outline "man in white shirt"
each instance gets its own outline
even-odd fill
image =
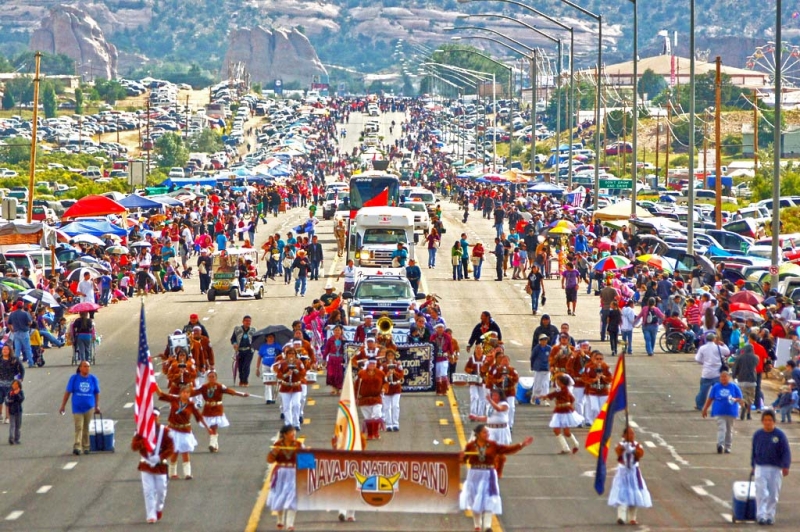
[[[90,273],[88,271],[83,273],[83,280],[79,283],[77,288],[77,292],[81,299],[82,304],[84,302],[95,303],[95,287],[94,283],[91,279]]]
[[[696,400],[696,410],[702,410],[707,398],[709,390],[712,386],[720,381],[720,367],[727,361],[730,351],[726,345],[718,339],[716,333],[709,331],[706,335],[706,343],[697,350],[695,357],[696,362],[702,365],[700,384],[700,388]]]
[[[354,266],[354,261],[351,259],[347,261],[347,264],[343,270],[337,278],[337,282],[343,275],[345,279],[344,287],[343,291],[352,291],[355,286],[356,270]]]

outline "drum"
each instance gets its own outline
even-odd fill
[[[314,371],[310,371],[306,373],[306,379],[307,383],[316,383],[317,381],[318,373]]]
[[[475,375],[460,373],[454,373],[452,376],[452,386],[465,386],[472,383],[478,384],[482,381],[479,375]]]
[[[277,377],[276,373],[272,372],[264,372],[262,375],[262,381],[264,385],[276,385],[277,383]]]

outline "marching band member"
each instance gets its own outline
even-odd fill
[[[178,479],[177,468],[178,455],[182,456],[182,469],[186,480],[192,479],[191,466],[189,454],[193,452],[197,445],[197,441],[192,432],[191,421],[192,416],[211,434],[211,430],[191,400],[191,395],[193,390],[191,385],[184,385],[180,390],[179,395],[166,394],[158,387],[157,393],[160,400],[170,403],[170,413],[168,419],[170,431],[174,444],[174,451],[170,459],[169,468],[169,476],[173,479]]]
[[[460,456],[461,462],[471,465],[460,495],[460,509],[472,511],[475,532],[492,532],[492,515],[500,515],[502,511],[502,503],[499,489],[498,474],[495,465],[499,457],[518,452],[532,443],[534,439],[529,436],[521,443],[514,445],[503,445],[491,440],[488,429],[483,425],[477,425],[474,430],[474,439],[469,442]]]
[[[295,329],[293,332],[292,345],[297,346],[297,341],[301,342],[302,346],[302,351],[304,351],[310,359],[313,366],[317,366],[317,361],[316,352],[311,342],[304,338],[302,329]],[[298,356],[300,356],[301,351],[296,347],[294,349],[298,352]]]
[[[203,374],[215,368],[215,355],[208,336],[203,336],[201,326],[194,326],[191,334],[188,339],[192,355],[196,365],[199,374]]]
[[[567,364],[566,368],[568,373],[575,383],[572,392],[575,399],[573,406],[577,414],[584,417],[586,400],[585,395],[586,386],[583,380],[583,376],[585,369],[591,362],[591,357],[590,353],[591,347],[589,341],[584,341],[580,343],[579,349],[574,352]],[[584,425],[590,425],[589,421],[584,420]]]
[[[298,355],[298,359],[305,369],[301,384],[301,395],[299,417],[299,423],[301,427],[304,420],[304,409],[307,401],[308,387],[308,373],[314,371],[315,361],[313,354],[313,349],[311,355],[304,349],[302,341],[294,340],[293,344]]]
[[[477,382],[470,382],[470,414],[477,416],[485,415],[486,409],[485,399],[486,393],[483,380],[483,376],[486,372],[484,368],[486,360],[483,354],[483,351],[479,346],[466,362],[465,369],[465,373],[482,378]]]
[[[513,429],[515,413],[516,395],[516,387],[519,380],[519,374],[510,364],[509,357],[502,351],[502,347],[498,346],[498,353],[495,358],[496,362],[487,375],[487,385],[491,388],[497,388],[504,392],[508,406],[508,418],[509,430]]]
[[[386,377],[383,371],[377,368],[377,359],[370,359],[367,364],[367,368],[359,371],[355,386],[356,390],[357,404],[361,409],[365,422],[368,439],[379,439],[382,420],[382,406],[383,402],[382,395],[383,385]]]
[[[486,423],[486,428],[489,429],[489,435],[491,440],[505,445],[511,444],[511,434],[508,423],[508,416],[509,406],[506,400],[505,394],[501,389],[493,388],[491,392],[486,397],[489,407],[487,415],[479,416],[470,415],[469,420]]]
[[[586,401],[586,405],[584,409],[587,422],[591,424],[599,413],[609,393],[610,383],[614,380],[607,364],[603,362],[604,356],[598,351],[593,351],[590,364],[586,367],[583,376],[583,381],[585,385]]]
[[[285,351],[286,358],[278,364],[275,371],[279,384],[279,390],[284,411],[284,424],[293,426],[298,432],[300,429],[300,423],[299,419],[300,411],[301,387],[306,371],[304,366],[297,358],[296,352],[292,347]]]
[[[404,378],[404,371],[402,366],[396,359],[397,353],[392,350],[387,350],[386,355],[386,360],[382,370],[385,375],[384,391],[383,398],[383,413],[386,430],[390,432],[395,432],[399,431],[400,408],[400,400]]]
[[[569,429],[580,426],[583,422],[583,418],[575,412],[573,406],[574,398],[569,389],[573,380],[565,373],[560,373],[556,378],[557,390],[550,393],[543,397],[555,400],[555,409],[549,425],[553,430],[556,437],[561,447],[560,454],[570,454],[570,447],[565,438],[569,438],[572,445],[572,454],[577,453],[579,448],[578,441]]]
[[[567,367],[573,352],[573,350],[569,342],[569,336],[562,333],[560,336],[559,343],[552,347],[550,352],[549,361],[548,361],[551,374],[551,381],[555,383],[560,375],[569,375]],[[574,380],[570,376],[570,381]],[[570,387],[573,385],[570,382]]]
[[[174,444],[169,429],[159,423],[160,410],[154,407],[153,413],[156,418],[156,444],[152,452],[148,452],[145,446],[143,437],[137,433],[133,438],[131,445],[132,450],[139,453],[141,457],[138,468],[141,474],[142,485],[145,503],[147,522],[152,524],[161,519],[167,492],[167,461],[174,452]]]
[[[202,396],[204,400],[202,414],[209,429],[210,434],[209,451],[213,453],[218,452],[219,447],[218,440],[218,428],[227,428],[230,424],[224,413],[222,400],[224,394],[242,397],[249,397],[250,393],[244,393],[238,392],[217,382],[217,374],[215,370],[210,370],[207,374],[207,382],[200,387],[193,390],[191,396]]]
[[[193,387],[194,382],[197,377],[197,371],[193,360],[189,358],[186,350],[182,347],[177,347],[175,361],[171,363],[167,374],[167,378],[169,382],[169,393],[174,395],[179,393],[183,386],[189,385]]]
[[[446,326],[442,323],[435,324],[435,330],[434,334],[430,336],[430,341],[434,346],[435,373],[436,385],[436,395],[446,395],[449,388],[449,380],[448,376],[449,366],[449,357],[452,355],[453,351],[450,335],[445,332]]]
[[[363,343],[374,327],[373,322],[373,316],[370,314],[366,314],[363,319],[363,323],[357,327],[354,336],[354,342],[359,343]]]
[[[296,428],[288,424],[281,427],[280,436],[273,446],[267,456],[267,463],[274,464],[271,480],[271,488],[265,505],[277,513],[277,528],[293,531],[297,506],[296,483],[296,469],[297,451],[302,450],[304,445],[296,440]]]
[[[643,448],[635,439],[633,428],[625,427],[623,434],[623,440],[616,446],[615,450],[619,464],[610,490],[608,502],[609,506],[617,506],[617,523],[621,525],[627,521],[633,525],[637,524],[637,511],[639,507],[648,508],[652,506],[651,496],[640,471],[639,463],[644,454]]]
[[[460,347],[455,337],[454,337],[452,329],[448,328],[444,331],[450,336],[451,341],[452,351],[448,358],[448,379],[452,384],[452,375],[456,372],[458,363],[460,356]]]
[[[365,345],[360,348],[359,352],[352,360],[352,367],[357,370],[366,368],[368,361],[373,360],[377,361],[380,357],[380,350],[377,344],[375,336],[368,336],[365,341]]]
[[[272,373],[272,367],[275,363],[279,354],[282,350],[281,345],[276,342],[274,333],[266,336],[264,344],[259,346],[256,370],[256,376],[260,377],[262,373]],[[265,384],[265,404],[274,404],[273,384]]]

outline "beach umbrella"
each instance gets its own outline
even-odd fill
[[[51,307],[59,307],[60,305],[53,295],[48,292],[38,289],[30,289],[32,290],[27,290],[21,294],[24,299],[32,303],[43,303]]]
[[[659,255],[653,254],[646,254],[640,256],[636,258],[637,261],[642,262],[652,267],[665,271],[674,271],[675,266],[671,259],[666,258]]]
[[[145,241],[140,241],[132,243],[128,246],[131,248],[148,248],[152,246],[153,245],[149,242]]]
[[[97,237],[89,234],[80,234],[72,237],[72,241],[79,243],[83,243],[93,245],[105,245],[104,241]]]
[[[607,251],[611,249],[614,245],[612,241],[607,237],[603,237],[593,245],[599,250],[602,251]]]
[[[563,226],[557,226],[548,230],[548,233],[554,235],[562,235],[571,234],[572,230],[567,227]]]
[[[745,310],[740,310],[738,311],[731,312],[730,316],[733,320],[742,321],[746,321],[747,319],[751,319],[756,322],[762,322],[765,320],[759,313]]]
[[[597,271],[612,271],[627,268],[630,264],[630,260],[625,257],[616,255],[611,255],[597,262],[594,268]]]
[[[553,228],[563,227],[568,228],[571,232],[577,229],[575,225],[571,222],[567,220],[562,219],[550,223],[550,227]]]
[[[746,303],[738,302],[734,302],[729,304],[729,310],[732,312],[741,311],[745,311],[760,314],[759,310],[754,306]]]
[[[25,282],[19,279],[13,278],[0,278],[0,283],[9,288],[19,291],[24,291],[30,288],[21,283]]]
[[[89,273],[91,279],[95,279],[101,276],[100,272],[93,268],[89,267],[84,267],[73,270],[66,275],[67,279],[71,281],[81,281],[83,278],[85,273]]]
[[[110,246],[106,248],[106,252],[117,255],[124,255],[129,253],[129,251],[127,247],[119,245],[113,245],[115,246]]]

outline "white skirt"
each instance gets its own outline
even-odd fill
[[[270,491],[265,505],[273,511],[297,510],[296,485],[296,472],[295,468],[289,467],[277,467],[273,472]]]
[[[569,413],[554,413],[549,424],[549,428],[571,428],[580,426],[584,422],[584,418],[579,414],[573,411]]]
[[[485,512],[490,512],[497,515],[502,514],[502,503],[500,495],[497,474],[495,469],[470,469],[468,473],[460,494],[460,510],[470,510],[475,514],[479,514]]]
[[[225,428],[231,425],[230,424],[224,412],[221,416],[204,416],[206,423],[209,427],[216,426],[219,428]]]
[[[512,443],[511,433],[509,427],[507,426],[504,428],[488,428],[489,434],[489,439],[497,443],[505,445],[511,445]]]
[[[176,454],[181,453],[190,453],[194,451],[198,443],[192,432],[185,433],[173,430],[169,431],[174,443],[174,451]]]
[[[626,468],[619,464],[609,495],[608,506],[629,506],[647,508],[653,507],[649,491],[638,467],[632,468]]]

